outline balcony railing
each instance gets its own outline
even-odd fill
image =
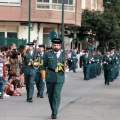
[[[16,5],[14,6],[19,5],[17,6],[21,5],[21,0],[0,0],[0,5],[9,5],[7,6],[11,5],[9,6],[14,5],[12,6]]]
[[[40,9],[51,10],[62,10],[62,4],[54,4],[44,3],[40,3],[38,2],[36,3],[37,9],[42,10]],[[65,6],[64,9],[66,11],[70,11],[74,12],[75,10],[75,6],[71,5],[63,5]]]

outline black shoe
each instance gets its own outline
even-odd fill
[[[111,80],[112,83],[114,80]]]
[[[39,91],[37,94],[37,97],[40,97]]]
[[[29,101],[31,104],[33,102],[32,98],[30,98]]]
[[[4,99],[3,94],[1,94],[0,97],[0,99]]]
[[[28,99],[27,97],[26,102],[29,102],[29,98]]]
[[[44,96],[42,95],[40,95],[40,98],[44,98]]]
[[[52,120],[53,119],[57,119],[57,116],[55,115],[51,115]]]

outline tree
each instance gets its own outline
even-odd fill
[[[95,11],[91,11],[85,10],[82,15],[82,21],[81,30],[84,34],[85,31],[89,31],[91,30],[93,31],[91,32],[96,34],[95,38],[100,42],[99,48],[104,49],[108,49],[110,46],[117,45],[117,48],[119,48],[120,46],[119,40],[120,36],[120,31],[119,27],[117,14],[114,13],[116,12],[111,12],[108,10],[103,11],[105,12]],[[93,34],[91,34],[91,38],[92,36]]]

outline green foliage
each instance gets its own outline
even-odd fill
[[[105,10],[104,12],[96,11],[91,11],[85,10],[82,15],[82,20],[81,31],[83,32],[92,30],[92,33],[96,33],[96,38],[100,43],[99,48],[103,49],[107,49],[111,46],[116,45],[118,49],[120,46],[120,41],[119,43],[120,36],[120,32],[118,19],[118,15],[116,14],[115,13],[115,9],[113,12],[110,10]]]

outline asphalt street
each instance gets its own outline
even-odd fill
[[[66,80],[62,91],[61,104],[59,110],[58,116],[58,120],[120,120],[120,76],[113,82],[108,86],[109,85],[104,85],[104,78],[103,74],[95,78],[88,81],[84,81],[83,79],[83,75],[82,71],[78,71],[77,73],[71,73],[73,72],[66,73]],[[48,94],[44,93],[44,98],[37,98],[36,93],[37,95],[36,87],[35,90],[33,99],[33,103],[30,103],[26,102],[26,94],[25,90],[23,91],[22,96],[17,96],[9,97],[4,99],[0,99],[0,120],[50,120],[51,111],[49,105],[47,95]]]

